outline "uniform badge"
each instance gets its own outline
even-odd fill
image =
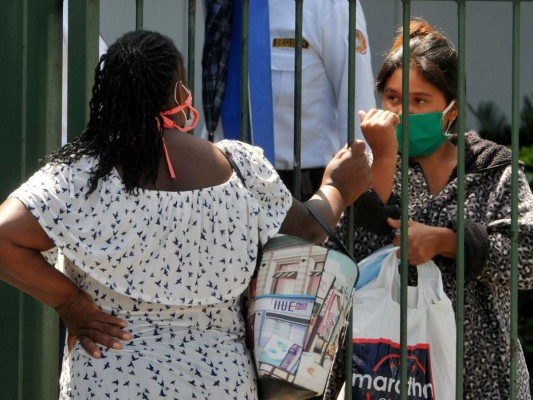
[[[356,30],[356,52],[361,54],[365,54],[367,51],[367,43],[366,39],[364,35],[360,30]]]
[[[293,38],[274,38],[272,43],[272,47],[277,48],[283,48],[281,47],[290,48],[295,48],[296,40]],[[303,38],[302,39],[302,49],[307,49],[309,48],[309,44],[307,40]]]

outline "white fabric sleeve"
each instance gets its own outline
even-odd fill
[[[218,143],[221,148],[226,149],[231,153],[244,180],[244,184],[249,191],[253,193],[257,203],[257,209],[259,233],[259,240],[264,244],[271,238],[278,233],[280,227],[292,204],[292,195],[284,184],[276,171],[272,165],[264,155],[263,150],[259,147],[244,143],[239,141],[228,140],[224,140]]]
[[[327,75],[334,88],[337,101],[339,134],[340,143],[346,143],[348,114],[349,70],[348,66],[349,2],[336,0],[331,2],[324,2],[323,16],[325,21],[322,25],[322,54]],[[356,82],[355,107],[353,111],[355,115],[355,138],[365,141],[360,129],[360,121],[358,113],[360,109],[367,111],[371,108],[375,108],[374,81],[371,63],[371,57],[365,19],[361,5],[357,1],[356,6]]]
[[[9,195],[16,198],[23,203],[37,220],[48,236],[55,242],[54,237],[50,235],[50,230],[46,222],[46,218],[42,218],[42,214],[50,212],[51,219],[58,217],[54,212],[54,208],[50,208],[47,204],[51,198],[56,198],[56,193],[59,186],[58,180],[62,179],[61,170],[50,167],[48,165],[39,170],[18,188]],[[57,267],[57,263],[58,249],[55,247],[47,251],[41,253],[47,262]],[[65,208],[60,205],[59,208]]]

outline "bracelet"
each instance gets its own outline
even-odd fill
[[[78,288],[77,292],[62,303],[54,307],[55,310],[59,312],[62,309],[66,307],[72,303],[79,297],[83,295],[84,295],[85,292],[82,290]]]

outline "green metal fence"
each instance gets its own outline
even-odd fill
[[[2,178],[0,182],[0,198],[4,198],[37,168],[37,160],[60,144],[61,120],[61,2],[49,0],[0,1],[0,14],[3,20],[0,29],[2,61],[0,65],[0,99],[2,111],[0,115],[0,169]],[[9,286],[0,282],[0,337],[5,346],[0,356],[0,397],[4,399],[35,399],[56,397],[58,374],[57,362],[58,348],[58,320],[54,311],[47,308]]]
[[[36,169],[38,159],[61,143],[61,86],[62,2],[58,0],[22,0],[0,2],[0,14],[3,18],[0,32],[3,61],[0,65],[0,169],[2,176],[0,183],[0,198],[4,198]],[[0,340],[4,348],[0,357],[0,398],[5,399],[57,399],[59,353],[58,322],[55,312],[0,282]],[[97,59],[100,0],[79,0],[69,9],[68,108],[68,138],[71,139],[81,132],[87,120],[94,66]],[[519,151],[520,45],[521,3],[532,0],[493,0],[509,4],[513,9],[512,44],[512,167],[513,171],[511,277],[512,306],[511,349],[517,348],[517,214],[518,157]],[[465,60],[468,56],[465,44],[465,27],[467,23],[466,0],[456,0],[458,24],[459,80],[459,153],[458,176],[459,185],[458,204],[464,204],[464,134],[466,109],[465,78]],[[456,399],[463,399],[463,377],[464,269],[464,209],[458,208],[457,277],[457,356]],[[296,78],[295,131],[295,160],[299,166],[301,135],[301,52],[302,0],[294,0],[297,27],[295,63]],[[194,92],[195,61],[194,40],[196,29],[196,0],[188,0],[189,22],[188,70],[191,87]],[[401,360],[406,361],[406,330],[407,280],[402,282]],[[347,0],[350,4],[350,48],[355,48],[355,0]],[[510,378],[512,398],[516,398],[517,358],[513,351]],[[407,362],[401,362],[401,399],[407,399]],[[137,29],[143,27],[144,0],[135,0]],[[246,88],[247,76],[242,74],[241,106],[244,111],[249,100]],[[411,14],[411,1],[402,1],[404,26],[408,26]],[[347,141],[354,139],[354,114],[349,114]],[[247,16],[249,0],[243,0],[243,32],[247,32],[248,26]],[[407,221],[407,193],[402,195],[402,221]],[[242,66],[246,72],[248,48],[244,34]],[[247,113],[242,112],[242,138],[247,139]],[[349,103],[354,104],[355,79],[351,73]],[[406,248],[407,228],[405,222],[402,226],[402,248]],[[299,192],[301,177],[297,167],[295,177],[295,191]],[[404,91],[408,88],[408,69],[404,69],[403,83]],[[355,54],[350,54],[349,68],[355,71]],[[402,264],[407,268],[407,254],[402,254]],[[347,385],[346,398],[351,398],[351,387]],[[407,108],[407,97],[403,96],[403,107]],[[408,55],[407,50],[404,54],[404,65]],[[404,46],[409,40],[405,34]]]

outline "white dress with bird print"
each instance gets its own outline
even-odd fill
[[[55,244],[58,256],[56,265],[81,288],[89,293],[102,309],[126,320],[133,339],[123,342],[123,350],[102,349],[102,359],[91,358],[77,342],[70,353],[65,349],[60,385],[60,399],[256,399],[257,395],[254,367],[244,340],[244,324],[239,299],[248,285],[256,264],[258,241],[263,243],[276,234],[292,202],[292,197],[260,149],[240,142],[225,140],[217,145],[232,155],[244,178],[245,186],[235,172],[227,182],[212,187],[182,192],[169,192],[139,189],[138,194],[129,194],[115,170],[99,181],[97,188],[87,198],[89,171],[96,166],[97,159],[84,157],[70,164],[46,165],[12,194],[26,205]],[[52,260],[54,251],[44,255]]]

